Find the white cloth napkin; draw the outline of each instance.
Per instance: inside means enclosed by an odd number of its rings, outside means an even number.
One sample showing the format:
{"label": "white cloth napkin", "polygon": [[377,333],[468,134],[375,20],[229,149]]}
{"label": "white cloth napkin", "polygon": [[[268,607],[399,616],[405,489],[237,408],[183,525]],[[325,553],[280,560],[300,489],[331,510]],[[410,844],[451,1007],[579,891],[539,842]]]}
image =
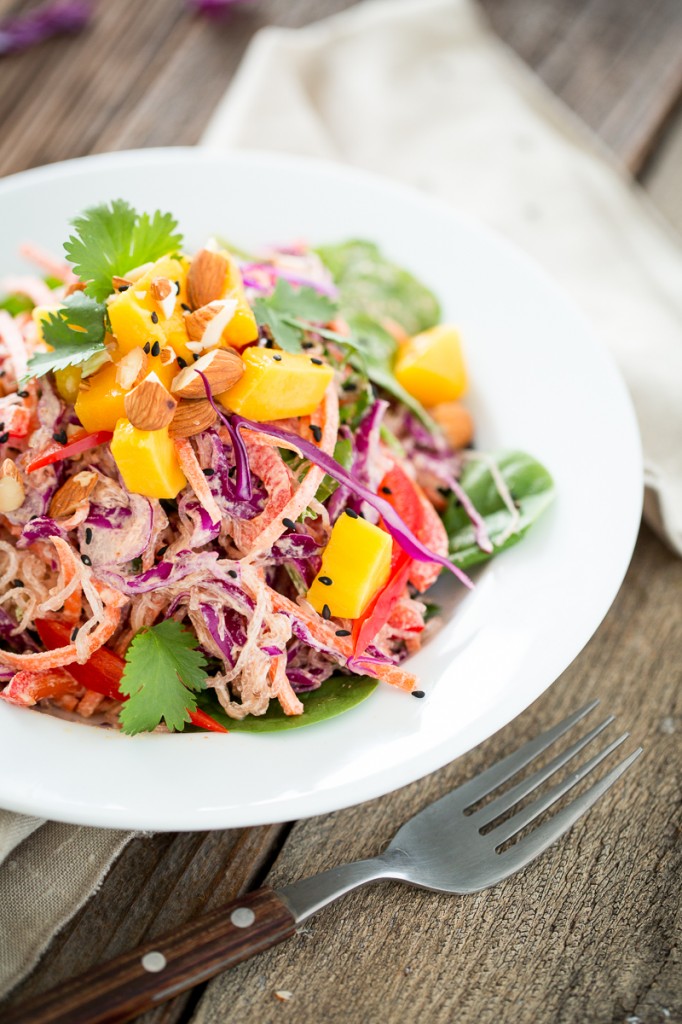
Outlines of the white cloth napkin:
{"label": "white cloth napkin", "polygon": [[206,146],[281,149],[346,162],[408,182],[467,211],[513,239],[552,274],[589,318],[617,360],[634,401],[643,441],[649,522],[682,554],[682,250],[679,240],[657,215],[640,189],[592,135],[489,30],[470,0],[373,0],[302,31],[268,28],[258,35],[204,137]]}
{"label": "white cloth napkin", "polygon": [[[206,132],[205,143],[215,147],[264,147],[334,158],[400,178],[460,206],[508,234],[543,263],[585,309],[616,356],[634,396],[643,436],[653,513],[671,545],[682,552],[682,258],[678,242],[656,218],[637,189],[576,121],[490,32],[467,0],[375,0],[302,31],[267,29],[257,36],[233,85]],[[88,898],[132,834],[50,823],[0,811],[0,995],[28,973],[53,935]]]}

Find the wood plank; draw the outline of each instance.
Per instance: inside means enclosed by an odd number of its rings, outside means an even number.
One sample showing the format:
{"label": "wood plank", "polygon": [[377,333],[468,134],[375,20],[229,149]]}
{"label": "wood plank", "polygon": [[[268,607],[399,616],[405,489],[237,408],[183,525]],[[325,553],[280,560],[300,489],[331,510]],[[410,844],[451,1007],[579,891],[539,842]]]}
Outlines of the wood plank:
{"label": "wood plank", "polygon": [[644,528],[625,584],[602,627],[573,666],[524,715],[472,753],[427,778],[382,799],[296,824],[268,879],[268,885],[284,884],[334,865],[380,852],[399,824],[423,806],[591,698],[601,697],[603,711],[619,716],[608,737],[623,728],[633,730],[628,750],[642,742],[646,755],[573,831],[525,872],[489,891],[465,898],[429,894],[388,883],[350,895],[307,923],[295,939],[212,982],[191,1020],[193,1024],[213,1024],[230,1019],[245,1024],[270,1024],[280,1020],[283,1008],[273,993],[283,989],[293,993],[288,1010],[296,1020],[343,1024],[352,1021],[400,1022],[426,1019],[431,1024],[514,1022],[536,1024],[638,1020],[645,1022],[682,1019],[682,976],[677,945],[680,933],[679,874],[682,867],[682,774],[679,757],[682,704],[679,682],[679,653],[682,648],[682,565]]}
{"label": "wood plank", "polygon": [[537,72],[547,85],[592,128],[634,174],[640,172],[682,92],[682,6],[678,0],[651,0],[644,6],[640,0],[593,0],[580,4],[572,0],[545,0],[540,4],[533,0],[480,0],[496,30]]}
{"label": "wood plank", "polygon": [[682,236],[682,105],[680,105],[675,116],[668,127],[655,154],[647,166],[643,181],[649,195],[657,207],[664,212],[667,219]]}

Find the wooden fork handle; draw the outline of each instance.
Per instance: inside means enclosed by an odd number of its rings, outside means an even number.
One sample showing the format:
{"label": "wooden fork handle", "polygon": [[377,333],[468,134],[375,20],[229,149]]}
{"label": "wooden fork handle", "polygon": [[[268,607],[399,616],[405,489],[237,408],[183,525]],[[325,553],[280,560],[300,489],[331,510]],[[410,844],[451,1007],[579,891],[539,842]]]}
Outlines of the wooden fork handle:
{"label": "wooden fork handle", "polygon": [[291,936],[295,930],[294,917],[275,891],[264,888],[248,894],[217,910],[186,924],[169,934],[101,965],[19,1007],[4,1020],[4,1024],[121,1024]]}

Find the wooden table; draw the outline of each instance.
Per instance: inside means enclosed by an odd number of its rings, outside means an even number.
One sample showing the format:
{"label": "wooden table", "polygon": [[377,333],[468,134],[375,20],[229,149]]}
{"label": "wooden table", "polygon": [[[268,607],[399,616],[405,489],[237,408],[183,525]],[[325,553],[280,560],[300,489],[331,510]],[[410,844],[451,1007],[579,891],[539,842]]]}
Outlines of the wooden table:
{"label": "wooden table", "polygon": [[[143,1018],[147,1024],[295,1021],[332,1024],[363,1022],[584,1022],[654,1024],[682,1020],[682,969],[680,965],[681,761],[682,564],[643,526],[626,582],[601,628],[567,672],[522,716],[477,750],[431,776],[383,799],[312,820],[245,830],[157,836],[135,840],[115,864],[100,892],[54,941],[41,965],[13,996],[12,1004],[262,882],[282,883],[379,850],[408,815],[585,700],[597,696],[646,749],[646,756],[574,831],[525,874],[470,899],[441,897],[388,885],[354,894],[318,916],[286,945]],[[181,0],[111,0],[99,4],[92,30],[0,61],[0,174],[95,151],[197,141],[215,103],[223,94],[252,33],[266,23],[301,25],[350,5],[350,0],[264,0],[245,5],[221,27],[187,15]],[[589,124],[640,179],[666,215],[682,228],[682,118],[674,113],[682,92],[682,6],[675,0],[483,0],[495,28]],[[293,993],[288,1004],[277,1001],[276,989]],[[22,5],[0,0],[0,13]]]}

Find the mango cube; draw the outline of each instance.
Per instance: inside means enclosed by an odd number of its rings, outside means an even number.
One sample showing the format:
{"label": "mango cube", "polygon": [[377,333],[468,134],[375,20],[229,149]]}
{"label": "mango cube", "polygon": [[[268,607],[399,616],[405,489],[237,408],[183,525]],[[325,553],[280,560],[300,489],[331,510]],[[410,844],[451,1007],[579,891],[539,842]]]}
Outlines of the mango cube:
{"label": "mango cube", "polygon": [[[170,344],[187,361],[191,361],[191,352],[186,348],[187,338],[182,311],[179,303],[183,301],[186,273],[183,263],[170,257],[162,257],[132,285],[109,300],[108,311],[113,333],[116,337],[121,354],[126,354],[133,348],[158,341],[161,347]],[[154,277],[165,277],[180,284],[181,289],[174,312],[168,319],[160,313],[158,304],[151,295],[150,286]]]}
{"label": "mango cube", "polygon": [[390,534],[361,518],[352,518],[344,513],[335,523],[328,543],[323,553],[321,570],[308,591],[307,599],[320,614],[326,604],[333,616],[352,619],[360,617],[366,610],[377,591],[387,583],[390,573],[392,542]]}
{"label": "mango cube", "polygon": [[231,347],[240,348],[258,339],[258,323],[242,289],[233,289],[227,297],[237,298],[237,307],[231,319],[223,330],[222,335],[222,342],[225,347]]}
{"label": "mango cube", "polygon": [[467,391],[467,376],[459,334],[454,327],[447,325],[438,325],[411,338],[402,345],[397,355],[394,371],[397,380],[409,393],[426,407],[460,398]]}
{"label": "mango cube", "polygon": [[111,451],[128,491],[151,498],[164,499],[174,499],[187,482],[180,466],[173,442],[167,428],[153,431],[144,431],[136,428],[124,417],[117,422],[111,444]]}
{"label": "mango cube", "polygon": [[217,396],[218,400],[230,410],[257,421],[274,420],[311,414],[320,403],[329,384],[333,378],[333,368],[304,354],[293,354],[278,350],[252,347],[246,350],[242,356],[245,368],[243,376],[233,387]]}
{"label": "mango cube", "polygon": [[90,432],[101,430],[113,431],[118,420],[125,415],[124,402],[125,392],[116,381],[116,364],[108,363],[93,375],[82,381],[75,404],[75,412],[84,428]]}

